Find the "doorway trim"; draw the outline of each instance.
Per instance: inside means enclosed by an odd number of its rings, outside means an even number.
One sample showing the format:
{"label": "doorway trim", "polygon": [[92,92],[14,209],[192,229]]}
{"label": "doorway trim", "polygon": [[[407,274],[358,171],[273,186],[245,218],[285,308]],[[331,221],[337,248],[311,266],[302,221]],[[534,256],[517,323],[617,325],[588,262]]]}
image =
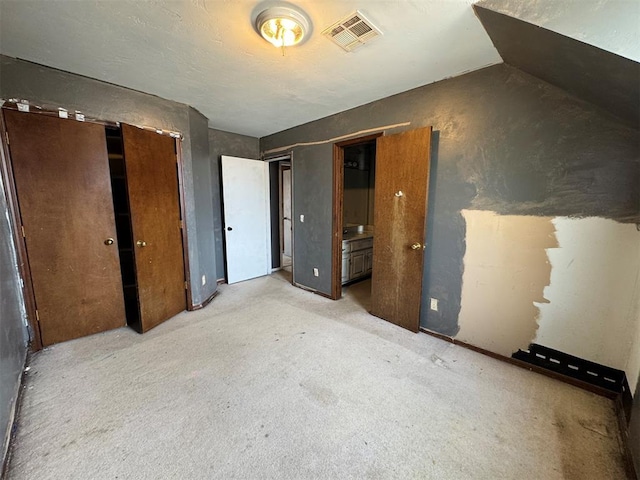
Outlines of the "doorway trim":
{"label": "doorway trim", "polygon": [[[271,156],[262,156],[263,161],[268,163],[277,162],[278,166],[277,176],[278,178],[278,219],[277,221],[279,233],[278,237],[279,263],[279,267],[270,269],[272,273],[282,269],[282,257],[281,250],[283,238],[283,230],[282,219],[283,215],[282,200],[282,166],[287,165],[291,172],[291,212],[292,216],[291,247],[291,285],[298,286],[294,280],[295,257],[294,253],[295,237],[295,232],[293,220],[294,216],[293,214],[294,204],[293,200],[294,196],[294,177],[293,150],[286,152],[280,152]],[[274,249],[271,241],[270,248],[270,252]],[[273,211],[271,203],[270,204],[270,211]]]}
{"label": "doorway trim", "polygon": [[[284,172],[289,171],[290,178],[289,193],[289,204],[290,216],[289,221],[293,224],[292,185],[292,176],[291,161],[280,161],[279,164],[278,174],[279,192],[279,227],[280,233],[279,238],[280,268],[281,269],[285,268],[283,262],[285,247],[285,224],[284,207],[286,199],[284,193]],[[291,228],[289,241],[291,250],[291,254],[290,256],[292,273],[293,271],[293,228]]]}
{"label": "doorway trim", "polygon": [[342,255],[343,210],[344,188],[344,148],[350,146],[374,141],[379,137],[383,136],[383,131],[370,135],[354,138],[333,144],[333,193],[332,230],[332,262],[331,293],[330,298],[334,300],[340,299],[342,295],[342,286],[341,277]]}
{"label": "doorway trim", "polygon": [[198,304],[194,305],[193,301],[189,255],[189,244],[186,223],[186,203],[184,185],[184,166],[182,154],[182,140],[175,138],[175,147],[177,166],[178,195],[180,206],[180,224],[181,228],[183,252],[187,307],[187,311],[194,311],[203,308],[210,303],[217,294],[217,290],[212,293],[209,297]]}

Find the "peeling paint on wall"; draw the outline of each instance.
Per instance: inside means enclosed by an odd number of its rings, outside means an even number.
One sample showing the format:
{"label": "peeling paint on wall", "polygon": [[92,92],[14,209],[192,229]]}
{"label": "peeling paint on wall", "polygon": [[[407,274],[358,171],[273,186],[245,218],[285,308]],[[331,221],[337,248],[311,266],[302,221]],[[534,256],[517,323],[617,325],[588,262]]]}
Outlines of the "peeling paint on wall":
{"label": "peeling paint on wall", "polygon": [[[553,220],[559,245],[547,252],[552,266],[551,281],[543,293],[549,302],[538,305],[540,310],[539,328],[535,339],[536,343],[591,361],[622,370],[626,370],[631,353],[638,321],[637,310],[638,275],[640,271],[640,234],[634,224],[623,224],[604,218],[586,218],[582,219],[559,217]],[[637,376],[637,372],[628,372],[632,382]]]}
{"label": "peeling paint on wall", "polygon": [[548,302],[544,296],[544,289],[550,283],[551,267],[547,257],[547,249],[557,247],[554,224],[551,217],[517,216],[510,215],[504,216],[488,211],[462,210],[467,225],[462,294],[462,302],[459,320],[460,329],[457,339],[502,355],[509,356],[520,348],[526,348],[537,334],[539,310],[538,304]]}

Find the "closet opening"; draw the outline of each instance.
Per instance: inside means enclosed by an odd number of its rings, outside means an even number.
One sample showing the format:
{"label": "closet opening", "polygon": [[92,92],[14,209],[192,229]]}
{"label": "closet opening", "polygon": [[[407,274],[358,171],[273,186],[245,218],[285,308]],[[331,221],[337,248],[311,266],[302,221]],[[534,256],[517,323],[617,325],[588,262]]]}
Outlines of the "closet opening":
{"label": "closet opening", "polygon": [[131,216],[127,186],[126,168],[121,128],[111,127],[105,127],[111,183],[116,227],[118,249],[121,271],[127,325],[140,333],[142,330],[138,294],[137,277]]}
{"label": "closet opening", "polygon": [[21,259],[19,269],[24,280],[26,313],[32,334],[34,349],[128,325],[141,334],[186,309],[189,291],[186,234],[182,217],[181,163],[176,138],[129,125],[94,121],[77,121],[58,117],[58,111],[20,112],[15,105],[5,104],[0,113],[0,172],[6,188],[16,249]]}

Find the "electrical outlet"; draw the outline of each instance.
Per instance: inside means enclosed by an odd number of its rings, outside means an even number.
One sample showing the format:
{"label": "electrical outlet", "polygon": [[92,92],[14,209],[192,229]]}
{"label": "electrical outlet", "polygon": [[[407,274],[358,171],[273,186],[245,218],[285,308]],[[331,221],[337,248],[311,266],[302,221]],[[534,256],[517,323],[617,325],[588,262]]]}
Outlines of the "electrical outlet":
{"label": "electrical outlet", "polygon": [[206,283],[206,275],[202,275],[202,279],[201,279],[203,287]]}
{"label": "electrical outlet", "polygon": [[304,223],[305,219],[305,218],[304,214],[301,214],[300,217],[300,222],[303,223]]}
{"label": "electrical outlet", "polygon": [[430,298],[430,309],[434,311],[438,311],[438,300],[434,298]]}
{"label": "electrical outlet", "polygon": [[319,272],[318,268],[313,268],[313,273],[315,277],[318,277],[319,276]]}

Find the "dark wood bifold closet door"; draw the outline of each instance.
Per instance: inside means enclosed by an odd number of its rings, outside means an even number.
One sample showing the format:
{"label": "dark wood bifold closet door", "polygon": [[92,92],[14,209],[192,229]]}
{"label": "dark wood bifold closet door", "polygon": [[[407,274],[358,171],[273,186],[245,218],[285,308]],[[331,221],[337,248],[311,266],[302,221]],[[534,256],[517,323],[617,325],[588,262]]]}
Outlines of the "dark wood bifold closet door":
{"label": "dark wood bifold closet door", "polygon": [[394,135],[378,137],[376,147],[375,213],[374,223],[375,229],[373,260],[371,310],[372,314],[415,332],[419,329],[420,306],[422,285],[428,186],[429,181],[431,126]]}
{"label": "dark wood bifold closet door", "polygon": [[4,110],[9,139],[9,147],[24,233],[42,340],[44,346],[126,325],[125,315],[104,126],[9,110]]}
{"label": "dark wood bifold closet door", "polygon": [[127,125],[122,125],[124,151],[133,237],[133,241],[140,313],[140,330],[144,332],[186,309],[185,275],[180,217],[180,210],[175,139]]}

